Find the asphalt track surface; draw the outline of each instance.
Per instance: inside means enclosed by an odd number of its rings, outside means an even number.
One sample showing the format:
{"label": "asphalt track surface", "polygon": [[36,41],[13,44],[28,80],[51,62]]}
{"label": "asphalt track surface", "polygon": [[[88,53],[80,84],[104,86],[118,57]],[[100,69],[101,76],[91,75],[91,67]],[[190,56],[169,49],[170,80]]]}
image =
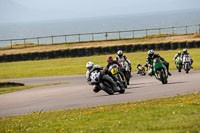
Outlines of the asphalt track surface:
{"label": "asphalt track surface", "polygon": [[0,95],[0,117],[5,116],[19,115],[24,114],[41,111],[59,110],[64,109],[83,107],[104,105],[109,104],[126,102],[133,101],[143,100],[157,98],[172,96],[200,91],[200,71],[192,71],[188,74],[184,73],[186,72],[179,73],[175,71],[172,71],[172,76],[168,80],[168,84],[162,85],[160,81],[156,80],[155,77],[145,76],[141,76],[134,73],[130,83],[131,83],[126,90],[125,94],[119,94],[109,95],[103,91],[98,92],[100,93],[94,93],[92,90],[92,86],[87,85],[86,79],[84,75],[68,76],[41,77],[37,78],[11,79],[6,81],[12,81],[25,83],[27,85],[31,85],[48,83],[63,82],[72,82],[69,84],[57,85],[47,86],[29,89]]}

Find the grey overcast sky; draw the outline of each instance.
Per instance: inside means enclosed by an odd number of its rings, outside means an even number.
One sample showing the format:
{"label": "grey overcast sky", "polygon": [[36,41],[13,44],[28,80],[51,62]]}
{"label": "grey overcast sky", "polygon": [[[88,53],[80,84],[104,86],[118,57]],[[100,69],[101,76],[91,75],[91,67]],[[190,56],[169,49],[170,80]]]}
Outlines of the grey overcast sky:
{"label": "grey overcast sky", "polygon": [[11,21],[36,20],[59,19],[66,19],[75,18],[92,17],[105,16],[133,14],[153,12],[157,12],[175,10],[192,9],[196,8],[200,8],[200,0],[0,0],[0,16],[2,19],[0,21]]}

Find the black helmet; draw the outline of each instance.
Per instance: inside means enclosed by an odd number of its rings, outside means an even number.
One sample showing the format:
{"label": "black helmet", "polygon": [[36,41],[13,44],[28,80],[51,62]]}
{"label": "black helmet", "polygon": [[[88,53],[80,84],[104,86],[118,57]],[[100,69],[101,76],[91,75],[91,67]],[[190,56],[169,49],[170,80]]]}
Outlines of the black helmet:
{"label": "black helmet", "polygon": [[187,53],[187,49],[183,49],[183,52],[184,54]]}

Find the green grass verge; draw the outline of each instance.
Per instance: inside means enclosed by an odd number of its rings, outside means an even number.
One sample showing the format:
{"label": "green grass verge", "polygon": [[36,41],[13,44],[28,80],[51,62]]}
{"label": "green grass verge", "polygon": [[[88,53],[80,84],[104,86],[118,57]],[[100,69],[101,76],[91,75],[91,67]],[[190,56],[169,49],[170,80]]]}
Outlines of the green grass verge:
{"label": "green grass verge", "polygon": [[[96,64],[98,64],[104,66],[106,65],[106,59],[108,55],[100,55],[98,56],[82,57],[72,58],[68,58],[52,59],[48,60],[30,61],[15,62],[7,63],[0,63],[0,69],[1,67],[0,75],[0,79],[15,78],[35,77],[48,76],[70,75],[84,74],[86,71],[85,65],[88,61],[92,61]],[[132,63],[133,71],[136,71],[136,66],[139,61],[141,64],[145,64],[146,59],[147,55],[147,50],[146,52],[142,52],[126,53],[125,54],[131,61]],[[170,70],[175,69],[175,66],[173,60],[174,55],[176,54],[178,50],[170,50],[168,51],[155,51],[163,57],[170,63]],[[194,49],[188,49],[188,50],[192,57],[194,61],[193,68],[194,66],[194,70],[200,69],[200,61],[199,63],[200,57],[200,48],[196,48]],[[115,55],[111,55],[113,56],[116,57],[116,53]]]}
{"label": "green grass verge", "polygon": [[57,111],[43,112],[38,112],[26,115],[15,116],[7,117],[0,118],[0,133],[9,132],[24,133],[28,132],[35,133],[44,132],[53,133],[57,132],[82,133],[88,133],[92,132],[97,133],[122,133],[126,132],[133,133],[155,133],[159,132],[166,133],[200,133],[200,92],[192,94],[182,95],[173,97],[156,99],[143,101],[109,105],[104,106],[84,108],[64,110]]}
{"label": "green grass verge", "polygon": [[63,84],[67,84],[70,82],[59,82],[57,83],[52,83],[37,85],[30,85],[20,86],[16,86],[10,87],[12,86],[4,87],[0,87],[0,94],[3,94],[17,91],[22,90],[33,88],[38,87],[46,86],[55,85]]}

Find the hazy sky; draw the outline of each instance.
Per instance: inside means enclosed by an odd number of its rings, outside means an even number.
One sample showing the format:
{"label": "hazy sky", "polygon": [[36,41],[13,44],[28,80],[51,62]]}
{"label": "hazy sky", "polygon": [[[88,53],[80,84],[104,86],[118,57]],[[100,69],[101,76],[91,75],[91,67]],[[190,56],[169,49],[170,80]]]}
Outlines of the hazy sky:
{"label": "hazy sky", "polygon": [[157,12],[174,10],[191,9],[196,8],[200,8],[200,0],[0,0],[0,17],[5,21],[37,20],[54,19],[80,18],[85,17],[94,17],[103,16],[120,15],[133,14],[153,12]]}

